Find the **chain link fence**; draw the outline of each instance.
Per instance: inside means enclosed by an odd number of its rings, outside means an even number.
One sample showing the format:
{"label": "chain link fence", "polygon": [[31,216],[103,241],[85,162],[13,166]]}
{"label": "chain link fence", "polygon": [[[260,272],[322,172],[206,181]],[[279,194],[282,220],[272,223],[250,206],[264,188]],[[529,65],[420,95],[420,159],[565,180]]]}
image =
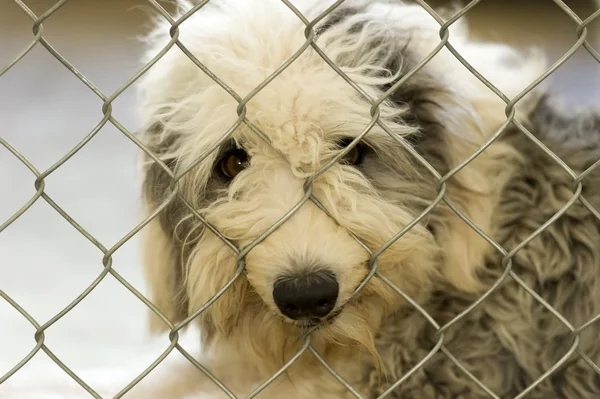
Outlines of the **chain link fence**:
{"label": "chain link fence", "polygon": [[[313,194],[312,185],[314,180],[342,158],[377,124],[423,164],[437,183],[438,196],[420,215],[377,250],[371,251],[358,237],[354,237],[370,255],[370,272],[356,290],[355,295],[374,277],[381,279],[421,313],[436,330],[437,345],[426,356],[400,379],[392,384],[380,398],[387,396],[424,365],[437,353],[441,351],[462,370],[466,379],[470,379],[493,398],[500,398],[484,385],[447,350],[444,343],[444,333],[483,301],[507,279],[513,279],[570,330],[572,339],[570,349],[556,364],[519,394],[515,399],[525,397],[576,353],[600,376],[600,367],[578,348],[579,334],[593,323],[600,321],[600,314],[583,325],[573,326],[512,271],[512,260],[520,250],[544,231],[578,201],[600,220],[600,214],[582,195],[582,180],[600,165],[600,160],[582,174],[577,174],[538,140],[515,119],[515,105],[582,47],[600,64],[600,55],[588,42],[588,27],[592,21],[600,16],[600,8],[583,21],[562,0],[552,0],[574,23],[577,42],[541,76],[514,98],[508,98],[467,62],[449,43],[449,28],[482,0],[473,0],[448,20],[444,20],[424,0],[416,0],[440,25],[438,46],[423,60],[378,98],[371,98],[333,63],[315,42],[315,26],[345,1],[338,0],[315,19],[309,20],[288,0],[281,0],[305,25],[305,43],[282,65],[244,98],[239,95],[203,65],[179,40],[179,26],[196,12],[201,13],[203,8],[210,0],[201,1],[176,20],[157,0],[148,0],[149,4],[170,23],[170,42],[147,64],[113,93],[104,93],[80,72],[45,39],[43,23],[69,1],[60,0],[41,15],[36,15],[22,0],[13,0],[31,19],[34,38],[14,59],[0,69],[0,77],[13,68],[36,46],[42,46],[102,101],[102,119],[80,142],[47,170],[39,170],[7,141],[0,136],[0,144],[30,170],[36,192],[18,211],[0,225],[0,234],[38,201],[45,201],[75,229],[101,251],[103,268],[94,281],[66,307],[46,322],[39,322],[0,287],[0,297],[20,313],[35,329],[35,345],[25,357],[0,378],[0,384],[6,381],[42,350],[61,368],[94,398],[102,397],[55,355],[46,344],[45,332],[74,308],[106,278],[114,278],[141,301],[168,325],[170,344],[159,357],[114,397],[121,398],[151,372],[173,351],[179,351],[231,399],[237,396],[180,345],[180,333],[184,328],[222,296],[236,280],[244,278],[245,256],[257,245],[288,220],[303,204],[310,201],[332,217]],[[303,198],[288,213],[250,244],[242,248],[238,248],[205,220],[186,200],[179,192],[180,179],[234,133],[239,126],[244,124],[265,141],[270,141],[246,116],[246,104],[310,47],[317,52],[330,67],[371,104],[371,121],[353,142],[305,182]],[[412,77],[444,47],[501,99],[506,103],[506,121],[481,148],[448,173],[442,176],[413,149],[398,140],[379,118],[379,105],[392,93]],[[446,182],[466,166],[501,136],[507,127],[513,125],[534,142],[573,178],[573,196],[557,213],[514,249],[508,251],[492,239],[456,208],[446,194]],[[177,46],[201,69],[237,101],[237,120],[217,143],[185,170],[176,175],[133,134],[124,127],[113,115],[113,102],[168,51]],[[148,156],[161,166],[172,179],[171,192],[167,200],[154,212],[112,246],[107,247],[87,231],[45,192],[45,180],[85,146],[106,124],[111,124]],[[183,321],[174,325],[143,295],[112,267],[114,254],[175,199],[179,200],[236,254],[238,266],[228,283],[211,299]],[[378,271],[378,257],[442,202],[452,209],[466,224],[502,254],[504,273],[479,299],[445,325],[440,325],[417,303],[409,297]],[[284,373],[304,352],[309,352],[356,398],[363,397],[336,372],[311,345],[311,334],[307,333],[300,349],[280,370],[257,387],[246,398],[256,397],[270,384]]]}

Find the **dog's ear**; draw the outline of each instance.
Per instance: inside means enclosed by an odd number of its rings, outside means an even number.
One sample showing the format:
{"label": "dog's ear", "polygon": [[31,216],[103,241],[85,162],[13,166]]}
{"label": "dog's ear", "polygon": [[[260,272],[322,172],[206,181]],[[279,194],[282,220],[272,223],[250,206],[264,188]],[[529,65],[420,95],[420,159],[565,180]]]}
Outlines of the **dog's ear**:
{"label": "dog's ear", "polygon": [[[504,101],[472,74],[451,54],[444,52],[390,95],[390,101],[408,107],[407,113],[400,117],[419,127],[420,132],[413,141],[414,148],[443,176],[471,157],[478,150],[499,130],[506,119]],[[494,217],[502,189],[522,162],[521,155],[509,144],[498,141],[474,158],[469,164],[447,181],[447,196],[461,213],[490,237],[494,234]],[[445,261],[442,273],[448,282],[458,289],[467,292],[481,292],[486,288],[479,278],[479,269],[484,266],[487,255],[495,251],[491,245],[448,207],[442,204],[438,218],[432,222],[433,231],[442,249]],[[527,59],[514,63],[506,62],[512,57],[517,58],[516,53],[508,47],[457,41],[460,53],[487,79],[493,83],[509,98],[513,98],[538,77],[544,69],[540,59]],[[427,56],[409,45],[404,56],[403,65],[408,71]],[[517,105],[516,116],[518,120],[526,121],[526,110],[537,101],[540,92],[533,92]]]}
{"label": "dog's ear", "polygon": [[[145,277],[150,289],[150,300],[164,316],[168,318],[171,323],[176,323],[184,319],[188,313],[188,302],[183,280],[184,266],[182,252],[176,236],[175,228],[180,218],[183,207],[178,198],[174,198],[142,231],[143,235],[143,257]],[[149,215],[168,199],[171,189],[172,178],[162,165],[158,164],[148,157],[144,157],[143,164],[143,198],[146,214]],[[161,124],[156,124],[145,130],[142,136],[148,148],[161,159],[164,153],[168,143],[157,143],[156,137],[160,134],[162,128]],[[157,316],[151,311],[150,320],[151,331],[158,332],[164,331],[168,326]],[[174,160],[163,160],[167,167],[173,170]]]}

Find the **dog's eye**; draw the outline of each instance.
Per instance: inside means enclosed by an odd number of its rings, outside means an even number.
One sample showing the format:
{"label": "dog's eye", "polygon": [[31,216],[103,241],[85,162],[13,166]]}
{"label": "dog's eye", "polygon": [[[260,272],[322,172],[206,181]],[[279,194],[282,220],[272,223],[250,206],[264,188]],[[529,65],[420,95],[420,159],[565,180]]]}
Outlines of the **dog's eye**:
{"label": "dog's eye", "polygon": [[[362,162],[364,149],[363,145],[360,142],[352,148],[341,160],[343,162],[352,165],[358,165]],[[341,142],[340,146],[344,148],[348,146],[352,141],[352,139],[346,139]]]}
{"label": "dog's eye", "polygon": [[219,162],[218,168],[224,176],[230,179],[232,179],[248,166],[248,157],[245,151],[241,150],[232,150],[234,151],[227,152]]}

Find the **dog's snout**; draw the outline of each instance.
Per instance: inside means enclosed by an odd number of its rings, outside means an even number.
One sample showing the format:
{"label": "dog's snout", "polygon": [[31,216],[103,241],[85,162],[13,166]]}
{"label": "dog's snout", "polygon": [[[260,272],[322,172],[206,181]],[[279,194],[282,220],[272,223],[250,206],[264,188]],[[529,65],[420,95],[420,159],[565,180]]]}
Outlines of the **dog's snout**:
{"label": "dog's snout", "polygon": [[334,275],[329,272],[316,272],[305,276],[299,277],[288,277],[280,279],[274,284],[273,295],[275,303],[283,314],[291,319],[296,320],[308,318],[319,318],[327,316],[335,306],[339,291],[339,285]]}

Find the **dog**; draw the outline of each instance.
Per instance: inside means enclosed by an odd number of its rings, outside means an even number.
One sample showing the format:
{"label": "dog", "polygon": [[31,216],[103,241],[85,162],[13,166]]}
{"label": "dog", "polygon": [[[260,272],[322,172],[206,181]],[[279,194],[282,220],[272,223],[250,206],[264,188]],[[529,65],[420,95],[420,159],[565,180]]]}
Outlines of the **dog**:
{"label": "dog", "polygon": [[[148,36],[145,63],[150,61],[176,37],[176,43],[141,77],[137,102],[143,127],[144,211],[151,220],[144,230],[145,270],[153,304],[163,317],[152,316],[152,331],[168,331],[184,322],[198,326],[204,354],[196,360],[228,389],[227,394],[192,364],[186,371],[173,372],[145,397],[356,398],[541,398],[600,398],[600,322],[593,322],[600,311],[600,170],[591,167],[600,159],[600,112],[566,111],[543,84],[531,86],[549,67],[537,49],[524,54],[502,44],[475,42],[460,18],[440,32],[440,23],[421,5],[400,1],[350,0],[338,5],[332,1],[220,0],[202,6],[175,29],[161,16]],[[459,53],[495,90],[478,78],[453,53]],[[179,18],[197,4],[179,1]],[[439,44],[447,34],[449,46]]]}

